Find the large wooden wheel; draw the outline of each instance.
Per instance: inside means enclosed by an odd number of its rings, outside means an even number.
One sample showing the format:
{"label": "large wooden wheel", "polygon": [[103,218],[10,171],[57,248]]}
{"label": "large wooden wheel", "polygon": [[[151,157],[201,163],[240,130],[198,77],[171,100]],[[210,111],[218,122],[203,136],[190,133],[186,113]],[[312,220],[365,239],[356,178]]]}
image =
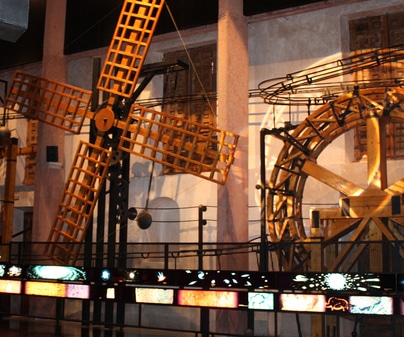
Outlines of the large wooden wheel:
{"label": "large wooden wheel", "polygon": [[[361,90],[357,89],[323,105],[295,128],[280,129],[272,134],[284,141],[284,145],[278,156],[268,183],[267,214],[270,240],[278,243],[279,259],[283,270],[289,270],[342,271],[350,271],[363,253],[370,254],[372,271],[384,271],[381,245],[376,245],[377,240],[401,240],[400,230],[404,223],[402,200],[404,189],[404,177],[387,187],[387,176],[385,124],[389,121],[404,122],[404,91],[400,88],[390,88],[380,87]],[[367,133],[367,186],[361,186],[347,177],[343,177],[318,164],[317,159],[322,152],[333,140],[359,125],[366,125]],[[316,209],[316,221],[312,222],[312,227],[319,226],[323,234],[322,243],[323,253],[327,247],[334,247],[333,253],[316,256],[317,266],[311,266],[311,238],[307,235],[303,221],[302,210],[302,203],[305,186],[308,176],[327,185],[340,193],[339,207]]]}

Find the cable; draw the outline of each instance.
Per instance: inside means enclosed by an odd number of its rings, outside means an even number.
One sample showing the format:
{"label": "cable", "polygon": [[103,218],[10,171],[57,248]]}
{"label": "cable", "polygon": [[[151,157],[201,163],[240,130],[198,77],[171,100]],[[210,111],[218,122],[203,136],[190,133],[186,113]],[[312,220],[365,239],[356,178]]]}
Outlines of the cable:
{"label": "cable", "polygon": [[207,102],[210,110],[216,117],[217,115],[212,105],[208,95],[205,89],[197,70],[195,65],[191,57],[189,50],[186,45],[185,40],[184,40],[170,8],[167,2],[165,2],[165,5],[178,35],[185,51],[192,68],[194,72],[198,82],[201,87],[203,94],[203,95],[206,99]]}

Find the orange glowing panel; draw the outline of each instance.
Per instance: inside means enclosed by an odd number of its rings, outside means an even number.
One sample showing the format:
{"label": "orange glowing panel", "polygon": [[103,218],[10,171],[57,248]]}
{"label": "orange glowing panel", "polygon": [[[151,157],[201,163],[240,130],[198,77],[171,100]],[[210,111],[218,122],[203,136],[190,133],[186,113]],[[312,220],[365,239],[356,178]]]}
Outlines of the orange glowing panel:
{"label": "orange glowing panel", "polygon": [[325,295],[298,294],[290,293],[284,293],[280,295],[280,309],[286,311],[293,311],[314,312],[324,312],[326,304],[326,299]]}
{"label": "orange glowing panel", "polygon": [[19,294],[21,293],[21,281],[11,280],[0,280],[0,293]]}
{"label": "orange glowing panel", "polygon": [[33,295],[53,297],[66,297],[66,284],[59,283],[39,282],[35,282],[29,281],[25,283],[25,294],[28,295]]}
{"label": "orange glowing panel", "polygon": [[193,290],[178,290],[178,305],[191,306],[209,307],[224,308],[238,308],[238,293],[229,291],[215,291]]}

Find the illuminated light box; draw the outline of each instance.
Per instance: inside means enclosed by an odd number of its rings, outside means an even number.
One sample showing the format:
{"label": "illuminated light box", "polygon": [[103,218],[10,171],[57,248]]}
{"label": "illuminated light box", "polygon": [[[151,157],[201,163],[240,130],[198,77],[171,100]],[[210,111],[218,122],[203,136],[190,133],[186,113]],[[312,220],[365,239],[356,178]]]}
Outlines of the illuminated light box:
{"label": "illuminated light box", "polygon": [[162,270],[144,269],[141,270],[137,270],[137,278],[134,282],[139,284],[146,285],[155,285],[159,286],[164,285],[172,286],[176,285],[176,270]]}
{"label": "illuminated light box", "polygon": [[334,312],[349,312],[350,307],[348,298],[339,296],[329,296],[325,305],[327,311]]}
{"label": "illuminated light box", "polygon": [[272,293],[258,292],[248,292],[248,308],[250,309],[267,310],[273,310],[274,308],[274,294]]}
{"label": "illuminated light box", "polygon": [[89,299],[90,295],[90,286],[88,285],[74,284],[67,284],[66,287],[66,297],[69,298],[85,299]]}
{"label": "illuminated light box", "polygon": [[148,288],[135,288],[136,303],[160,304],[173,304],[174,300],[174,289]]}
{"label": "illuminated light box", "polygon": [[7,275],[10,277],[20,277],[22,274],[22,268],[20,266],[12,265],[7,270]]}
{"label": "illuminated light box", "polygon": [[0,264],[0,277],[4,277],[6,273],[6,265],[4,264]]}
{"label": "illuminated light box", "polygon": [[232,271],[220,271],[212,270],[214,271],[192,270],[184,270],[182,274],[178,278],[181,286],[188,287],[211,288],[258,288],[262,289],[267,288],[276,288],[276,279],[273,273],[248,272]]}
{"label": "illuminated light box", "polygon": [[115,289],[113,288],[107,288],[106,291],[106,298],[109,299],[115,299]]}
{"label": "illuminated light box", "polygon": [[282,289],[309,291],[352,291],[369,292],[392,291],[396,290],[396,282],[394,274],[357,273],[338,273],[301,273],[297,274],[289,273],[284,273],[279,276],[279,288]]}
{"label": "illuminated light box", "polygon": [[53,297],[66,297],[66,284],[58,283],[43,282],[27,281],[25,284],[25,294],[28,295],[33,295]]}
{"label": "illuminated light box", "polygon": [[393,306],[393,298],[385,296],[349,296],[350,313],[357,314],[387,315],[392,315],[394,311]]}
{"label": "illuminated light box", "polygon": [[326,299],[325,295],[298,294],[292,293],[282,293],[279,298],[280,310],[287,311],[317,312],[325,312]]}
{"label": "illuminated light box", "polygon": [[21,293],[21,281],[13,280],[0,280],[0,293],[19,294]]}
{"label": "illuminated light box", "polygon": [[229,291],[216,291],[194,290],[179,290],[177,299],[178,305],[191,306],[207,307],[224,308],[238,308],[238,293]]}
{"label": "illuminated light box", "polygon": [[36,266],[30,266],[27,271],[27,278],[32,279],[49,279],[53,280],[74,281],[79,281],[86,280],[86,274],[84,270],[80,268],[69,266],[48,266],[38,265]]}

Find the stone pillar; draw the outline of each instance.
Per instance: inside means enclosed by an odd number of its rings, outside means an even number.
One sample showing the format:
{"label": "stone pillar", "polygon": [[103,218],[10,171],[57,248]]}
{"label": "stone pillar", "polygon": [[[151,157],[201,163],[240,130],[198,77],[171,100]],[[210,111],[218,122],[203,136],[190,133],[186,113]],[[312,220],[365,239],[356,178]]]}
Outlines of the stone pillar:
{"label": "stone pillar", "polygon": [[[219,0],[218,34],[218,124],[220,128],[236,133],[240,135],[237,149],[236,158],[225,185],[218,188],[218,218],[217,241],[231,243],[248,241],[248,65],[248,29],[246,19],[243,14],[243,0]],[[243,312],[223,310],[218,312],[216,319],[216,331],[243,335],[247,325],[247,314]],[[248,255],[227,255],[220,258],[222,269],[243,270],[248,270]]]}
{"label": "stone pillar", "polygon": [[[32,238],[32,242],[43,242],[47,241],[50,229],[56,216],[57,208],[63,194],[65,176],[63,167],[59,168],[50,168],[46,160],[46,152],[47,146],[58,146],[58,161],[64,165],[64,132],[58,128],[40,122],[38,125],[38,140],[35,176],[34,204]],[[66,7],[66,0],[47,0],[46,5],[44,44],[42,70],[42,77],[61,82],[66,82],[67,78],[67,65],[63,54]],[[49,298],[29,298],[29,306],[31,315],[35,315],[43,317],[55,318],[56,312],[56,300]],[[43,255],[44,245],[33,245],[33,254]]]}
{"label": "stone pillar", "polygon": [[[46,152],[47,146],[58,146],[58,161],[64,165],[64,132],[58,128],[40,122],[38,129],[38,149],[36,163],[33,226],[33,241],[39,242],[46,241],[48,237],[50,229],[56,216],[57,208],[63,194],[65,176],[63,167],[59,168],[50,167],[46,160]],[[46,8],[45,26],[42,71],[42,76],[48,79],[66,83],[67,79],[67,65],[63,54],[64,44],[65,19],[66,11],[66,0],[47,1]],[[44,247],[38,247],[36,253],[41,253]]]}
{"label": "stone pillar", "polygon": [[[243,15],[243,0],[219,0],[218,50],[218,123],[220,128],[240,134],[235,160],[225,185],[218,187],[218,242],[248,242],[248,64],[248,35],[246,19]],[[231,261],[227,264],[222,263],[223,268],[248,269],[247,259],[242,262],[237,256],[237,261]]]}

